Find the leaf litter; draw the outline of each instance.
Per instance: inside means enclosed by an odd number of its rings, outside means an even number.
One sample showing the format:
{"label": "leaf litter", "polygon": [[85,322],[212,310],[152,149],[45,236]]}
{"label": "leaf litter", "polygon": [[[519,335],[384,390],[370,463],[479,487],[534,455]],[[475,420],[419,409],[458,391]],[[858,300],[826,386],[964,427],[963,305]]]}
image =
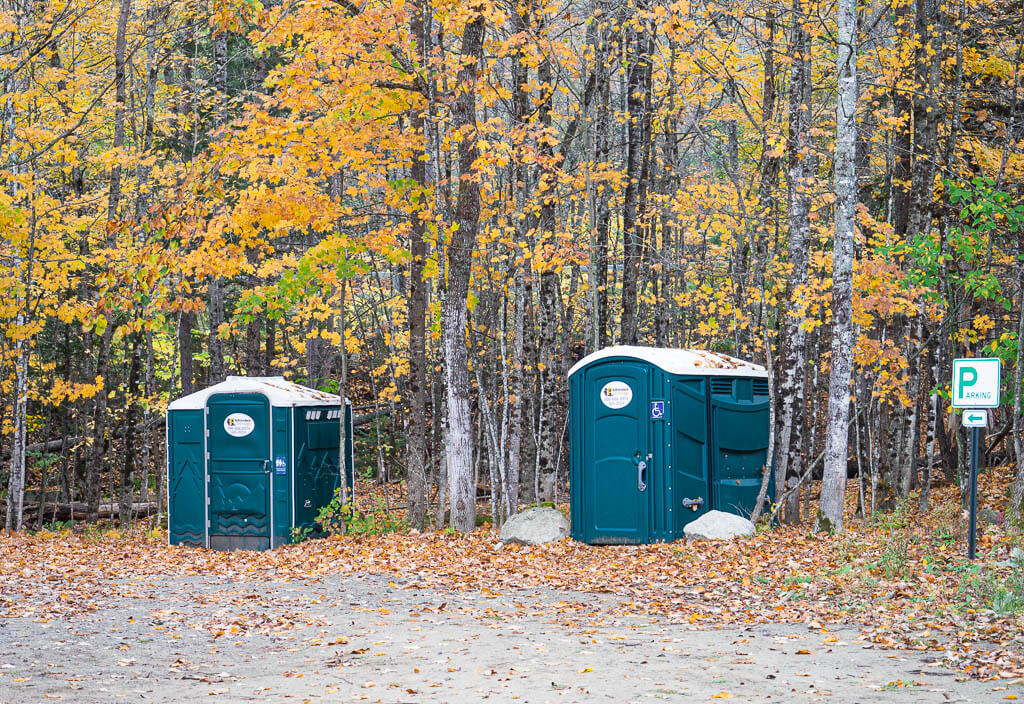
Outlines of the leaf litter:
{"label": "leaf litter", "polygon": [[[163,577],[200,575],[219,578],[225,588],[200,597],[216,607],[212,617],[189,624],[189,614],[158,608],[151,612],[153,629],[185,626],[204,629],[214,637],[239,638],[251,632],[274,634],[324,625],[304,612],[310,601],[270,589],[262,594],[232,590],[234,580],[261,580],[270,584],[316,581],[325,576],[385,575],[393,588],[494,595],[538,588],[617,596],[613,604],[600,606],[609,616],[642,614],[694,629],[769,623],[805,624],[826,646],[836,640],[829,627],[850,624],[860,628],[862,647],[926,650],[957,670],[976,679],[1024,679],[1024,620],[1021,609],[996,608],[988,599],[1011,571],[1023,568],[998,559],[1021,541],[1019,533],[999,525],[983,526],[978,542],[981,565],[970,566],[963,558],[963,519],[955,486],[937,490],[932,510],[924,517],[901,510],[872,522],[854,521],[841,536],[811,536],[806,526],[781,527],[733,542],[682,542],[636,546],[588,546],[568,540],[535,547],[501,544],[486,526],[465,536],[436,532],[331,537],[263,552],[220,552],[166,545],[166,538],[138,530],[80,533],[67,530],[0,537],[0,618],[65,619],[94,611],[111,598],[136,596],[160,586]],[[567,599],[545,606],[517,604],[517,610],[534,618],[572,615],[593,620],[595,606],[584,600]],[[1009,469],[983,475],[983,505],[999,505]],[[504,618],[491,609],[473,609],[479,619]],[[434,608],[424,605],[419,611],[443,616],[445,605]]]}

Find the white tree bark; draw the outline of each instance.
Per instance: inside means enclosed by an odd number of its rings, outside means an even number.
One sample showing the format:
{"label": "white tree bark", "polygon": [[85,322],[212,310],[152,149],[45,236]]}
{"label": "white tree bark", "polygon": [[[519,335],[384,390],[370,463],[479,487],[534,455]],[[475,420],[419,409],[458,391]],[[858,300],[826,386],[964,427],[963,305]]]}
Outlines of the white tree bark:
{"label": "white tree bark", "polygon": [[[21,530],[23,520],[26,467],[26,445],[28,378],[28,367],[30,347],[27,341],[19,337],[15,344],[15,359],[16,367],[13,418],[14,433],[7,498],[7,511],[5,529],[8,533]],[[22,328],[28,323],[23,311],[27,306],[27,286],[25,295],[19,298],[19,309],[15,322],[18,329]],[[25,265],[25,261],[17,257],[14,264],[19,269]],[[31,262],[31,250],[28,257]]]}
{"label": "white tree bark", "polygon": [[[12,414],[13,434],[7,502],[7,512],[5,529],[8,533],[20,530],[23,519],[24,492],[26,468],[28,359],[31,346],[19,334],[15,342],[15,384]],[[15,72],[11,71],[4,82],[4,92],[9,98],[3,104],[3,126],[2,137],[13,143],[16,122],[16,115],[13,97],[19,88]],[[18,295],[15,303],[18,311],[15,318],[15,326],[20,332],[27,323],[25,312],[28,308],[30,280],[24,279],[20,282],[25,291]],[[23,258],[16,243],[14,247],[13,268],[20,273],[30,269],[34,247],[34,243],[30,243],[27,252],[27,256]],[[19,169],[14,150],[10,150],[11,165],[10,170],[12,177],[17,175]],[[9,186],[11,194],[15,199],[18,195],[18,181],[11,177]],[[21,25],[26,13],[16,12],[18,27],[17,36],[21,36]]]}
{"label": "white tree bark", "polygon": [[[789,116],[790,122],[788,180],[789,194],[789,224],[788,261],[791,268],[786,287],[787,304],[781,320],[779,386],[776,402],[778,415],[773,423],[776,438],[775,493],[777,501],[787,490],[787,480],[802,476],[801,462],[803,406],[802,402],[806,359],[806,333],[801,327],[801,300],[808,278],[810,235],[810,110],[810,39],[798,23],[793,30],[792,46],[796,55],[791,71],[789,98]],[[799,492],[794,492],[793,499],[782,513],[785,522],[796,523],[799,519]],[[802,0],[793,0],[793,12],[799,23],[803,15]]]}
{"label": "white tree bark", "polygon": [[843,530],[843,505],[847,474],[849,405],[854,336],[852,317],[852,281],[855,229],[855,208],[857,197],[856,170],[856,113],[857,91],[856,54],[855,46],[857,22],[856,0],[839,0],[837,12],[838,22],[838,53],[837,58],[838,90],[834,185],[835,195],[835,230],[833,260],[833,295],[831,361],[823,481],[816,530],[820,532],[836,532]]}
{"label": "white tree bark", "polygon": [[459,92],[452,107],[453,127],[459,137],[459,170],[460,176],[456,214],[458,229],[453,232],[448,247],[448,286],[442,309],[442,329],[447,397],[447,433],[445,448],[448,471],[448,492],[452,528],[462,532],[470,532],[475,528],[476,494],[474,481],[472,423],[470,403],[470,374],[466,334],[468,297],[473,251],[476,244],[481,205],[480,185],[473,169],[478,156],[475,93],[476,72],[483,48],[485,25],[483,17],[478,15],[466,24],[462,39],[462,67],[458,75]]}
{"label": "white tree bark", "polygon": [[524,375],[523,371],[525,356],[525,287],[523,271],[519,269],[514,279],[515,299],[514,338],[511,365],[510,383],[512,400],[509,412],[509,429],[507,471],[506,483],[509,488],[506,500],[508,515],[513,515],[518,511],[522,442],[522,415],[524,387]]}

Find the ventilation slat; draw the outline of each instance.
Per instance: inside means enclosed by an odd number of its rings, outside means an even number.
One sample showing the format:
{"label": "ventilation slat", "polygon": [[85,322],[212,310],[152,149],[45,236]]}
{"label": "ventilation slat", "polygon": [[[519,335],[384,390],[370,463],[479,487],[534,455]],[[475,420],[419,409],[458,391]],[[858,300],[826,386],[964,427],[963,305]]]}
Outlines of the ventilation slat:
{"label": "ventilation slat", "polygon": [[712,394],[725,395],[732,395],[733,391],[733,380],[729,379],[711,378],[711,390]]}

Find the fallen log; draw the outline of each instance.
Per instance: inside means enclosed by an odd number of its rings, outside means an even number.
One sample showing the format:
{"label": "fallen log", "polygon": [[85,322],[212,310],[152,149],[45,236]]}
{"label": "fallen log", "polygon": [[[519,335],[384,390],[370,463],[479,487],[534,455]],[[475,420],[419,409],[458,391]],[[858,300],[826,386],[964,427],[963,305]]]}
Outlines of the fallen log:
{"label": "fallen log", "polygon": [[[84,502],[76,502],[72,503],[46,504],[41,508],[44,521],[57,520],[63,521],[70,520],[84,520],[88,518],[88,505]],[[133,502],[131,512],[134,517],[145,517],[156,511],[158,504],[154,501],[148,502]],[[98,518],[105,519],[118,517],[120,512],[119,503],[101,503],[98,512]],[[40,504],[31,504],[24,507],[25,522],[29,523],[28,518],[38,516],[40,512]],[[6,510],[2,510],[0,515],[5,515]]]}
{"label": "fallen log", "polygon": [[353,427],[358,427],[369,423],[377,418],[390,415],[390,409],[383,409],[370,413],[358,415],[353,417]]}
{"label": "fallen log", "polygon": [[[91,436],[79,435],[54,439],[42,442],[33,443],[26,446],[26,453],[40,452],[47,453],[56,450],[71,449],[87,440]],[[144,432],[152,429],[164,423],[164,416],[157,416],[134,426],[136,432]],[[111,438],[122,438],[125,434],[124,428],[120,427],[112,433]],[[0,452],[0,456],[5,460],[9,459],[11,455],[11,449],[7,447]]]}

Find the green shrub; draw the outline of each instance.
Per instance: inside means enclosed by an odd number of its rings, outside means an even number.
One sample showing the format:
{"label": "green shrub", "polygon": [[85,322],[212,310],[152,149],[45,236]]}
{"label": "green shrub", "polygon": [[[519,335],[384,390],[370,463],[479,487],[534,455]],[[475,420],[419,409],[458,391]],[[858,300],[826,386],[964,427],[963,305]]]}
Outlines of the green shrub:
{"label": "green shrub", "polygon": [[406,532],[409,528],[406,515],[393,515],[381,498],[375,498],[372,506],[367,512],[360,511],[350,502],[343,501],[340,495],[340,490],[336,490],[334,497],[330,503],[319,511],[315,521],[324,535],[342,535],[346,534],[357,535],[377,535],[394,532]]}
{"label": "green shrub", "polygon": [[998,615],[1012,615],[1024,612],[1024,559],[1017,559],[1010,569],[1005,575],[993,569],[971,565],[964,570],[964,577],[960,587],[960,593],[968,607],[978,607],[990,609]]}
{"label": "green shrub", "polygon": [[890,540],[881,553],[875,565],[888,578],[892,579],[903,574],[906,567],[909,555],[909,537],[902,533],[890,532]]}

